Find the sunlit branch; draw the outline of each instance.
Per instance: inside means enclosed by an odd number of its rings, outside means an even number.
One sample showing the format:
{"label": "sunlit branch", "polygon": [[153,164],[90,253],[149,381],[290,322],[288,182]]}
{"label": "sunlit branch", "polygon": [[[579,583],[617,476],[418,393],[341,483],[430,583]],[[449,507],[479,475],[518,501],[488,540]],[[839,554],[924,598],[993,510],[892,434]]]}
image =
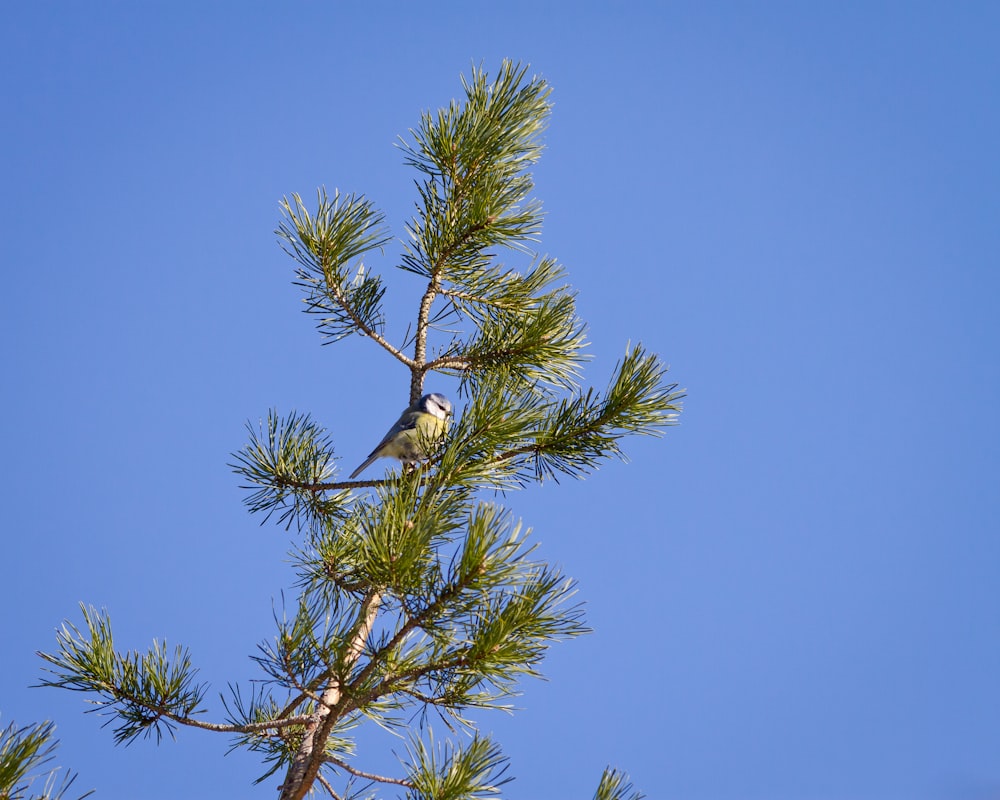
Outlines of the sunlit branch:
{"label": "sunlit branch", "polygon": [[406,780],[383,776],[361,770],[353,767],[342,760],[333,756],[327,755],[325,761],[332,764],[356,777],[377,782],[402,786],[408,788],[413,788],[412,782]]}

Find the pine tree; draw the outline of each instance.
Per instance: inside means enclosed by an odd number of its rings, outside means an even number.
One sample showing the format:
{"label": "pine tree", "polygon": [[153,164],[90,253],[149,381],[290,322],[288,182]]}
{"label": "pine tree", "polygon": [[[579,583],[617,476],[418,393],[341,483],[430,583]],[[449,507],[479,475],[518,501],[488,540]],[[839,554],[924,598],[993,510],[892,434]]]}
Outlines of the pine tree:
{"label": "pine tree", "polygon": [[[319,193],[314,211],[297,195],[285,200],[278,237],[296,264],[296,280],[321,335],[329,341],[364,336],[405,369],[410,403],[420,398],[429,372],[455,378],[461,412],[442,441],[424,442],[427,460],[377,480],[339,480],[332,437],[307,414],[270,412],[235,457],[234,467],[247,486],[249,509],[295,530],[296,601],[254,658],[266,679],[248,690],[231,684],[224,723],[204,722],[206,686],[196,683],[190,655],[155,642],[147,653],[115,652],[107,613],[83,607],[84,630],[64,624],[55,654],[44,654],[50,675],[44,683],[93,693],[115,721],[117,742],[189,726],[231,734],[237,745],[260,753],[267,768],[260,781],[280,773],[280,799],[298,800],[318,786],[337,799],[386,790],[419,799],[448,800],[496,794],[506,781],[506,761],[497,743],[477,732],[475,709],[506,708],[524,676],[534,676],[549,645],[586,631],[571,579],[533,557],[527,531],[497,499],[527,485],[564,476],[584,477],[609,457],[623,457],[619,440],[629,434],[659,434],[676,420],[681,394],[666,382],[663,363],[640,346],[627,348],[603,392],[580,385],[586,334],[561,266],[552,258],[533,256],[530,247],[541,231],[541,213],[528,169],[539,157],[550,88],[520,65],[504,62],[493,80],[480,68],[463,80],[464,100],[423,117],[401,146],[407,164],[417,170],[419,195],[398,266],[427,282],[405,340],[397,347],[385,334],[383,277],[369,271],[363,259],[392,241],[381,214],[364,196]],[[355,752],[352,730],[363,723],[376,723],[409,739],[398,775],[374,775]],[[603,800],[637,796],[623,774],[607,769],[594,796]],[[433,719],[444,721],[451,737],[442,742],[430,733]],[[523,261],[520,270],[506,267],[498,254]]]}

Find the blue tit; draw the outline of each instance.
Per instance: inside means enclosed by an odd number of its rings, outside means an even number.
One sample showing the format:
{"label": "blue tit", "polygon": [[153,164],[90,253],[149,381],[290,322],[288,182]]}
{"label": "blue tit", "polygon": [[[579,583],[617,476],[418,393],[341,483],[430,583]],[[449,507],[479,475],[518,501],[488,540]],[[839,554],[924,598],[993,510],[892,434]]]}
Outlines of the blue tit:
{"label": "blue tit", "polygon": [[353,479],[380,457],[393,457],[399,459],[405,465],[417,463],[430,455],[424,450],[430,447],[445,433],[452,410],[451,402],[439,392],[425,395],[404,411],[396,422],[363,463],[349,477]]}

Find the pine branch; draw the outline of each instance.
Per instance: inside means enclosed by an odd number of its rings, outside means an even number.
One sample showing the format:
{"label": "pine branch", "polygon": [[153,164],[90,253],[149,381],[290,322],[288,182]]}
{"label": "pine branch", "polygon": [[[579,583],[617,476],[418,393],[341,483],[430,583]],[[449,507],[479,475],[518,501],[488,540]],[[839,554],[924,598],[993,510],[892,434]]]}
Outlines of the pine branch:
{"label": "pine branch", "polygon": [[544,126],[549,89],[538,79],[522,86],[526,71],[505,60],[496,79],[490,84],[484,71],[474,69],[472,79],[463,83],[467,98],[464,105],[453,102],[447,112],[423,114],[420,127],[411,133],[415,142],[402,144],[407,162],[425,174],[427,179],[417,186],[421,198],[417,216],[408,226],[411,241],[404,254],[402,267],[430,280],[420,302],[415,328],[410,393],[411,403],[423,393],[429,323],[434,300],[445,288],[445,282],[458,282],[488,265],[490,256],[484,250],[499,245],[515,245],[536,235],[540,225],[540,211],[537,205],[518,206],[532,188],[531,178],[524,171],[541,153],[536,138]]}
{"label": "pine branch", "polygon": [[206,689],[194,683],[195,673],[188,652],[177,646],[173,662],[167,658],[166,645],[155,640],[147,653],[130,652],[123,655],[115,651],[108,614],[80,604],[87,630],[86,636],[67,621],[57,635],[59,650],[56,654],[38,653],[51,667],[46,670],[57,677],[42,680],[40,686],[54,686],[96,694],[101,699],[94,701],[98,712],[116,717],[121,721],[114,731],[115,743],[127,742],[141,734],[147,737],[154,733],[158,741],[165,731],[173,735],[175,723],[219,731],[231,731],[230,726],[216,725],[195,719]]}
{"label": "pine branch", "polygon": [[567,285],[553,286],[555,282],[565,278],[564,268],[554,258],[546,257],[534,260],[531,266],[524,272],[508,268],[501,264],[488,263],[475,270],[453,270],[449,272],[450,284],[441,288],[441,294],[452,301],[459,315],[477,320],[487,320],[491,312],[497,309],[512,312],[535,308],[541,301],[572,293]]}
{"label": "pine branch", "polygon": [[326,763],[332,764],[350,774],[363,779],[381,783],[402,786],[408,788],[413,788],[412,782],[406,780],[389,777],[367,772],[353,767],[342,760],[332,756],[325,756]]}
{"label": "pine branch", "polygon": [[[425,600],[419,600],[420,608],[409,608],[391,636],[371,651],[366,666],[349,682],[347,709],[359,709],[398,693],[425,695],[432,702],[458,710],[462,705],[497,707],[497,700],[512,693],[513,683],[519,675],[537,675],[533,666],[551,642],[583,633],[578,608],[560,608],[572,594],[572,584],[557,573],[526,560],[518,526],[511,528],[508,520],[497,507],[482,505],[467,525],[464,543],[440,587]],[[418,647],[404,653],[404,644],[420,630],[435,644],[429,649]],[[483,683],[491,683],[497,690],[491,693],[476,692]],[[414,689],[421,682],[427,683],[427,693]]]}
{"label": "pine branch", "polygon": [[287,418],[281,418],[274,409],[268,412],[266,427],[262,421],[256,430],[248,423],[249,443],[234,455],[235,463],[229,466],[249,483],[240,488],[255,490],[244,501],[252,513],[263,512],[265,523],[275,511],[280,511],[278,522],[288,528],[295,521],[301,529],[303,523],[341,516],[345,513],[351,499],[350,492],[341,491],[329,496],[322,493],[350,487],[343,484],[324,484],[324,480],[332,471],[333,445],[325,430],[312,421],[308,414],[291,413]]}
{"label": "pine branch", "polygon": [[627,435],[661,435],[663,428],[676,424],[683,392],[677,391],[677,384],[664,384],[665,368],[656,357],[637,346],[618,364],[607,391],[602,395],[592,389],[572,397],[543,405],[527,405],[516,396],[504,398],[486,386],[465,411],[470,421],[466,427],[464,416],[449,442],[439,468],[442,479],[500,488],[510,488],[549,478],[558,479],[559,473],[577,477],[585,475],[610,455],[627,460],[617,442]]}
{"label": "pine branch", "polygon": [[641,792],[635,791],[626,774],[608,767],[604,770],[597,790],[594,795],[594,800],[641,800],[645,796]]}
{"label": "pine branch", "polygon": [[384,216],[374,210],[370,202],[352,194],[342,201],[338,191],[331,200],[322,188],[318,193],[316,214],[312,216],[297,193],[281,202],[285,217],[276,232],[285,251],[300,264],[296,283],[306,291],[307,312],[321,316],[317,327],[332,342],[356,332],[371,338],[402,363],[411,366],[413,362],[381,336],[384,322],[381,305],[384,290],[378,277],[366,275],[362,263],[353,279],[349,279],[349,262],[374,249],[379,249],[391,239],[383,227]]}
{"label": "pine branch", "polygon": [[[30,794],[31,800],[61,800],[70,789],[77,776],[70,772],[60,773],[61,767],[49,767],[59,742],[53,738],[55,726],[51,721],[18,727],[13,722],[0,732],[0,798],[7,800],[28,800],[28,793],[35,781],[44,778],[41,794]],[[92,790],[80,796],[79,800],[94,794]]]}
{"label": "pine branch", "polygon": [[214,723],[195,718],[207,687],[193,684],[195,673],[188,652],[177,646],[172,663],[166,657],[166,644],[155,640],[146,655],[136,651],[120,654],[114,648],[110,619],[107,613],[81,605],[87,634],[66,621],[58,634],[59,652],[55,654],[39,653],[54,668],[46,670],[57,677],[41,681],[40,686],[54,686],[96,694],[103,699],[94,701],[98,712],[118,717],[123,721],[115,730],[115,741],[122,744],[139,735],[155,734],[158,741],[165,731],[173,735],[175,724],[221,733],[256,734],[304,724],[306,717],[249,721],[241,723]]}
{"label": "pine branch", "polygon": [[343,800],[341,796],[333,788],[323,775],[320,772],[317,776],[317,780],[334,800]]}
{"label": "pine branch", "polygon": [[498,745],[486,737],[476,736],[464,747],[447,743],[437,747],[431,732],[429,744],[425,745],[421,740],[414,739],[408,749],[408,755],[413,792],[412,797],[416,800],[463,800],[498,795],[502,786],[512,779],[504,776],[507,769],[507,761]]}

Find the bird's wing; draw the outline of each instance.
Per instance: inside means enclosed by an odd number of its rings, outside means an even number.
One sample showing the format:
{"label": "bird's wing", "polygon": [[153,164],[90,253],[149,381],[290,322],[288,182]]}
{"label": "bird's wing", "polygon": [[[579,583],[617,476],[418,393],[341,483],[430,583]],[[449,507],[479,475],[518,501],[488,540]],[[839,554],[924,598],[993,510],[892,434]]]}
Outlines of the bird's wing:
{"label": "bird's wing", "polygon": [[397,421],[378,444],[371,452],[363,464],[358,467],[350,476],[349,479],[353,479],[376,460],[380,457],[380,452],[386,445],[403,431],[415,429],[417,425],[419,414],[410,412],[406,412]]}
{"label": "bird's wing", "polygon": [[418,414],[410,413],[404,413],[397,421],[373,450],[370,455],[374,455],[377,452],[402,432],[406,430],[416,429]]}

